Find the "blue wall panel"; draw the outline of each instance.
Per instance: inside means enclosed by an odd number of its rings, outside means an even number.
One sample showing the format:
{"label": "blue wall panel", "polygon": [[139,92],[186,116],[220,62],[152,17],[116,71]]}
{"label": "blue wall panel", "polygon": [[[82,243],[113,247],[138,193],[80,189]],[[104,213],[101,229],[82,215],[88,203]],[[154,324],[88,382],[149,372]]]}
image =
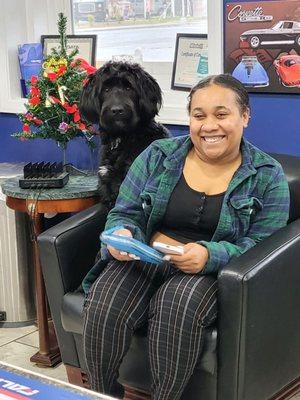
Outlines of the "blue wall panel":
{"label": "blue wall panel", "polygon": [[[62,151],[53,140],[46,140],[40,139],[21,141],[15,138],[11,137],[11,134],[21,130],[21,124],[17,116],[13,114],[8,114],[0,113],[0,162],[18,162],[41,161],[62,161],[63,156]],[[93,169],[97,163],[98,151],[95,151],[93,155],[83,139],[79,138],[70,142],[67,149],[66,156],[67,162],[72,163],[79,168]],[[96,139],[96,145],[98,145],[98,141]]]}
{"label": "blue wall panel", "polygon": [[[12,133],[17,132],[21,130],[21,124],[17,116],[13,114],[0,113],[0,162],[18,162],[41,161],[62,161],[62,151],[53,140],[46,140],[38,139],[25,141],[21,141],[15,138],[11,137]],[[99,140],[95,140],[97,148],[92,154],[88,147],[83,139],[75,139],[68,144],[67,155],[67,162],[73,163],[76,167],[90,169],[95,168],[98,162],[99,144]],[[174,136],[183,135],[188,133],[188,126],[183,126],[169,125],[168,127]]]}
{"label": "blue wall panel", "polygon": [[[264,150],[269,152],[282,153],[300,156],[300,97],[297,95],[283,95],[251,94],[252,117],[249,126],[246,130],[245,135],[252,143]],[[54,141],[50,140],[35,140],[22,142],[10,136],[11,134],[20,130],[21,125],[16,115],[12,114],[0,114],[0,162],[18,162],[41,161],[45,160],[50,161],[58,161],[62,160],[62,153]],[[69,144],[67,152],[67,161],[72,163],[79,168],[85,168],[90,169],[95,168],[98,162],[98,150],[96,150],[92,156],[88,147],[82,139],[76,139]],[[188,133],[188,126],[168,125],[168,127],[174,136],[182,135]]]}
{"label": "blue wall panel", "polygon": [[271,152],[288,154],[300,156],[300,95],[260,94],[250,94],[251,113],[252,117],[248,127],[245,133],[246,138],[254,144],[265,151]]}

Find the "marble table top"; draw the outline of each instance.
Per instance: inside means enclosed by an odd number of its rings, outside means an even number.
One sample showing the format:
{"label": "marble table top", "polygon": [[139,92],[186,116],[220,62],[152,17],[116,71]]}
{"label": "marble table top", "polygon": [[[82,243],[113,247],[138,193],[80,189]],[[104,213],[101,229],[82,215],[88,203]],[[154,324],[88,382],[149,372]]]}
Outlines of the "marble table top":
{"label": "marble table top", "polygon": [[68,183],[63,188],[47,189],[23,189],[19,187],[19,177],[15,177],[2,180],[1,184],[2,192],[7,196],[22,199],[35,199],[38,197],[39,200],[57,200],[62,199],[85,198],[94,196],[98,194],[97,186],[98,184],[98,179],[97,175],[70,175]]}

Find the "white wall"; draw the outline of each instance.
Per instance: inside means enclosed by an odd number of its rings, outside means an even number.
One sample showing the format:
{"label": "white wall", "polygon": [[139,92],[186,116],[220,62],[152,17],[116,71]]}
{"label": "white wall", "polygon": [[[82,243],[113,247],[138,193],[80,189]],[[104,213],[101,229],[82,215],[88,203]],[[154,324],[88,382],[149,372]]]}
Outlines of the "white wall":
{"label": "white wall", "polygon": [[0,16],[0,82],[0,112],[6,112],[17,113],[24,110],[24,100],[20,96],[19,68],[17,56],[17,46],[22,43],[39,42],[41,34],[57,34],[57,28],[56,23],[58,13],[61,11],[68,16],[68,20],[71,21],[69,0],[44,0],[40,1],[32,0],[0,0],[1,9]]}

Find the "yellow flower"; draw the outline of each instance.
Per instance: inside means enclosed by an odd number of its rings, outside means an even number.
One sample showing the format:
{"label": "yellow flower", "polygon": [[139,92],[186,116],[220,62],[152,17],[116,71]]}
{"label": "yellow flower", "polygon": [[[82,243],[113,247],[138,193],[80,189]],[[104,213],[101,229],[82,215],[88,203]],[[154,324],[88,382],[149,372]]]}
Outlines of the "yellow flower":
{"label": "yellow flower", "polygon": [[66,68],[68,64],[66,59],[62,58],[56,59],[53,57],[52,57],[43,63],[44,74],[42,74],[46,77],[49,72],[56,73],[58,72],[60,67],[65,66]]}

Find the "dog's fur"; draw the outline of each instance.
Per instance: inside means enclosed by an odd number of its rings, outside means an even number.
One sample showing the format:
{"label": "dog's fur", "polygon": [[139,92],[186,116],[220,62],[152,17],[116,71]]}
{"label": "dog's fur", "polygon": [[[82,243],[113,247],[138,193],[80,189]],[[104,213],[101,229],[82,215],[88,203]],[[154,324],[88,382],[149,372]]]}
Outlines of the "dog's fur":
{"label": "dog's fur", "polygon": [[142,69],[141,65],[122,62],[108,62],[96,72],[90,76],[82,92],[80,103],[80,112],[89,122],[99,123],[101,138],[101,157],[99,169],[99,187],[101,200],[109,209],[113,207],[121,184],[132,162],[152,141],[169,136],[168,131],[160,124],[155,122],[154,118],[160,110],[162,99],[160,87],[154,78]]}

